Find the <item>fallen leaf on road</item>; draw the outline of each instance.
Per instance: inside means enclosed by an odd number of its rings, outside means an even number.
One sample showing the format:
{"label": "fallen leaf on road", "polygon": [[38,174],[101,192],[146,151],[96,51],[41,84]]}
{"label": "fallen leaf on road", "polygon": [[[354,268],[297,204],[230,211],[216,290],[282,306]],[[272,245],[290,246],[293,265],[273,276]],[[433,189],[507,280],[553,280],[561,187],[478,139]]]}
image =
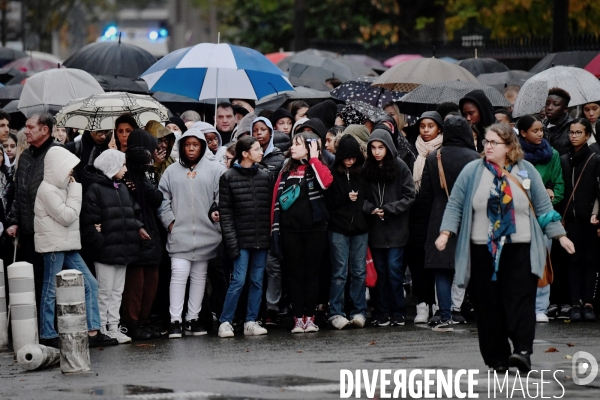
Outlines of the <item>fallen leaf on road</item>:
{"label": "fallen leaf on road", "polygon": [[559,352],[559,350],[553,347],[548,348],[545,352],[547,353],[558,352]]}
{"label": "fallen leaf on road", "polygon": [[572,356],[571,355],[567,355],[563,357],[566,359],[570,359],[568,360],[572,359]]}
{"label": "fallen leaf on road", "polygon": [[376,345],[376,342],[374,341],[372,341],[368,344],[371,345]]}
{"label": "fallen leaf on road", "polygon": [[246,352],[250,352],[251,351],[247,349]]}
{"label": "fallen leaf on road", "polygon": [[303,351],[301,350],[299,351],[296,352],[298,353],[303,353]]}
{"label": "fallen leaf on road", "polygon": [[104,348],[100,348],[102,347],[99,348],[97,349],[101,351],[104,350]]}
{"label": "fallen leaf on road", "polygon": [[136,344],[135,347],[155,347],[155,345],[154,344],[144,343],[139,343],[141,344]]}
{"label": "fallen leaf on road", "polygon": [[576,345],[573,343],[567,343],[567,346],[569,347],[573,347]]}

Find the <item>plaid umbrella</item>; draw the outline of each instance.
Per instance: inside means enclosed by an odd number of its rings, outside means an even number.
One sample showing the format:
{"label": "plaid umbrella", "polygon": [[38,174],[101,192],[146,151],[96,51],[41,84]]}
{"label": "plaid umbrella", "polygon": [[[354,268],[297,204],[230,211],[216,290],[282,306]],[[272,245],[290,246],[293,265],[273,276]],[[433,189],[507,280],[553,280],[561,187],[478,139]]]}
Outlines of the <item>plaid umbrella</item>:
{"label": "plaid umbrella", "polygon": [[480,84],[462,81],[447,81],[421,85],[420,86],[400,99],[399,107],[402,112],[414,115],[420,115],[426,111],[435,110],[439,104],[446,102],[452,102],[458,104],[460,100],[470,91],[478,89],[483,91],[494,107],[509,107],[510,103],[505,99],[503,95],[494,88]]}
{"label": "plaid umbrella", "polygon": [[57,127],[66,127],[77,128],[85,130],[107,130],[114,129],[114,120],[123,113],[131,113],[139,126],[145,126],[149,120],[164,121],[168,121],[168,110],[155,99],[146,95],[140,95],[121,92],[110,92],[112,93],[98,94],[81,99],[77,99],[64,106],[56,116],[56,121]]}
{"label": "plaid umbrella", "polygon": [[400,92],[392,92],[384,88],[380,87],[371,86],[371,83],[367,81],[347,81],[330,92],[333,98],[347,102],[352,101],[361,101],[375,107],[381,108],[390,101],[397,101],[406,93]]}

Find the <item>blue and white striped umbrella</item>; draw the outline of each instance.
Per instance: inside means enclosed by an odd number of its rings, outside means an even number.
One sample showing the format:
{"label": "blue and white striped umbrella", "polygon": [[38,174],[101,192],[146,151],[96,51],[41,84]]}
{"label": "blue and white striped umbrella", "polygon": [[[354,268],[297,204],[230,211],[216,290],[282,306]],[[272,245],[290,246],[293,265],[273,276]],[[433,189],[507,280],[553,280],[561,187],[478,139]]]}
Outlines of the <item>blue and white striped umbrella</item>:
{"label": "blue and white striped umbrella", "polygon": [[174,51],[157,62],[140,76],[148,83],[150,92],[160,91],[177,94],[200,100],[220,98],[238,98],[258,100],[270,94],[290,91],[294,90],[288,79],[282,71],[262,54],[249,48],[227,44],[202,43],[194,46]]}

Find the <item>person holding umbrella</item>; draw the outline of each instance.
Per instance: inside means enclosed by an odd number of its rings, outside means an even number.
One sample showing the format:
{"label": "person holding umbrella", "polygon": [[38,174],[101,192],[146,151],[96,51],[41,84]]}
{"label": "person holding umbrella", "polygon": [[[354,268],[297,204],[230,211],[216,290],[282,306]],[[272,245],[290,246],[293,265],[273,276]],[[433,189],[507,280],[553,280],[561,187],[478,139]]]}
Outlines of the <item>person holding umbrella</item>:
{"label": "person holding umbrella", "polygon": [[[532,164],[523,160],[523,154],[514,131],[506,125],[494,124],[487,129],[484,141],[485,159],[473,161],[466,165],[456,180],[445,210],[438,238],[435,243],[437,249],[443,252],[451,236],[458,236],[456,250],[455,266],[456,282],[459,288],[469,286],[475,306],[480,348],[485,364],[502,373],[510,367],[516,367],[523,372],[530,372],[535,332],[535,305],[537,282],[544,274],[546,259],[546,242],[543,234],[558,239],[562,247],[572,254],[576,249],[560,223],[560,216],[554,210],[540,175]],[[509,339],[513,342],[512,355]]]}
{"label": "person holding umbrella", "polygon": [[568,92],[560,88],[553,88],[549,90],[545,107],[545,114],[546,118],[543,122],[544,128],[544,134],[546,138],[550,142],[551,146],[557,150],[561,156],[568,153],[572,148],[568,132],[570,124],[573,120],[568,113],[568,105],[571,98]]}

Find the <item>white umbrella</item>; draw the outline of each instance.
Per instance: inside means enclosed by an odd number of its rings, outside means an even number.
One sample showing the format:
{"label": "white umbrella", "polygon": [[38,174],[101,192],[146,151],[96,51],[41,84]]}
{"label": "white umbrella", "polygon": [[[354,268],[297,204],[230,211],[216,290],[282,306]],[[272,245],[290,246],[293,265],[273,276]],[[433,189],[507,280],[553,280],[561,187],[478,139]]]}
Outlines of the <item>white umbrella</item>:
{"label": "white umbrella", "polygon": [[40,72],[27,79],[19,100],[18,107],[21,112],[28,117],[34,114],[39,113],[57,111],[72,100],[96,94],[104,93],[104,91],[97,81],[88,73],[82,70],[61,68]]}
{"label": "white umbrella", "polygon": [[513,116],[518,117],[529,114],[537,113],[545,106],[548,90],[555,87],[561,88],[569,93],[571,98],[569,103],[569,107],[577,106],[596,101],[600,101],[600,81],[591,73],[581,68],[560,66],[556,66],[536,74],[527,80],[520,90],[514,105]]}
{"label": "white umbrella", "polygon": [[86,98],[74,100],[62,108],[56,116],[56,123],[57,127],[68,127],[86,130],[109,130],[114,129],[114,122],[117,117],[124,113],[131,113],[139,126],[145,126],[150,120],[163,121],[168,121],[168,110],[155,99],[147,95],[132,94],[123,92],[112,92],[97,95],[93,95]]}

